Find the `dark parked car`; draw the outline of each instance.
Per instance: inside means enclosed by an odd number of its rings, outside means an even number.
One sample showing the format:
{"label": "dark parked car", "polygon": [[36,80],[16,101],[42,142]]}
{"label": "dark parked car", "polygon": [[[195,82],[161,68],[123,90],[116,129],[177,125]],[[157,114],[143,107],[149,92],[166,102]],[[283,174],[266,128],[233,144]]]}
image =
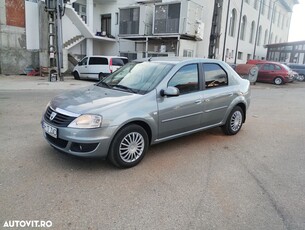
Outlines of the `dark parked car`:
{"label": "dark parked car", "polygon": [[206,59],[153,58],[130,62],[95,85],[83,89],[67,92],[54,98],[48,105],[42,120],[43,133],[48,142],[55,148],[66,153],[85,157],[98,156],[109,159],[113,164],[119,167],[133,167],[141,161],[150,145],[186,135],[213,127],[221,127],[226,135],[233,135],[238,133],[246,119],[246,112],[250,102],[250,81],[240,78],[238,74],[224,62]]}
{"label": "dark parked car", "polygon": [[301,64],[289,63],[285,63],[286,65],[294,71],[298,73],[298,75],[299,75],[297,80],[302,81],[304,81],[305,79],[305,64]]}
{"label": "dark parked car", "polygon": [[253,64],[257,65],[259,69],[258,72],[257,82],[264,82],[273,83],[277,85],[288,83],[293,81],[294,77],[293,71],[287,66],[283,64],[276,62],[267,61],[261,60],[248,60],[247,64]]}

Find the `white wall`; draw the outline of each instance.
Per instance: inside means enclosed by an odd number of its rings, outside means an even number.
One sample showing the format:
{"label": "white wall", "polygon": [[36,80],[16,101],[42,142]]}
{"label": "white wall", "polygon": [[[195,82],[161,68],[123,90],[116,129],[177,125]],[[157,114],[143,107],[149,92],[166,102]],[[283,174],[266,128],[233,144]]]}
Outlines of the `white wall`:
{"label": "white wall", "polygon": [[39,31],[39,20],[37,20],[39,17],[39,8],[38,4],[33,2],[25,1],[25,7],[26,35],[26,46],[28,50],[37,50],[40,48]]}
{"label": "white wall", "polygon": [[70,19],[66,16],[65,15],[62,19],[62,23],[63,37],[63,43],[64,43],[74,37],[78,35],[81,35],[80,31],[78,29]]}

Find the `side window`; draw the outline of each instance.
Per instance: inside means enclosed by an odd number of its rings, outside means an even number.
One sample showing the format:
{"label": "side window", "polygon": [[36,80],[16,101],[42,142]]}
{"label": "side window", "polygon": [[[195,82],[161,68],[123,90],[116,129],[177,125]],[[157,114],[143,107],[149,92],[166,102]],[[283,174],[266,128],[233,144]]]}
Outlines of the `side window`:
{"label": "side window", "polygon": [[203,64],[205,80],[205,86],[208,90],[208,88],[212,88],[224,86],[228,85],[228,77],[226,72],[217,64]]}
{"label": "side window", "polygon": [[107,58],[97,57],[91,57],[89,61],[89,65],[107,65],[108,63],[108,62]]}
{"label": "side window", "polygon": [[80,66],[88,64],[87,63],[88,57],[85,58],[80,61],[82,62],[79,62],[79,64]]}
{"label": "side window", "polygon": [[275,66],[275,70],[281,70],[283,69],[279,66],[277,65],[273,65]]}
{"label": "side window", "polygon": [[178,88],[180,92],[180,94],[184,94],[197,91],[199,90],[199,83],[198,76],[199,76],[198,72],[198,68],[197,64],[191,64],[183,67],[174,75],[170,81],[169,80],[168,86],[173,86]]}

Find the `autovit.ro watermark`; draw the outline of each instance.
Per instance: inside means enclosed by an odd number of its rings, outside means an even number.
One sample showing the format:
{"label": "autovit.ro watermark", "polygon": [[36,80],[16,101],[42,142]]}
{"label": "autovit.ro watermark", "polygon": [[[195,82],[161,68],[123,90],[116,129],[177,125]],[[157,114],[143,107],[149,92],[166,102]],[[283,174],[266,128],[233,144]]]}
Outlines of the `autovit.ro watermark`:
{"label": "autovit.ro watermark", "polygon": [[3,227],[6,228],[48,228],[52,227],[52,221],[48,220],[8,220],[4,222]]}

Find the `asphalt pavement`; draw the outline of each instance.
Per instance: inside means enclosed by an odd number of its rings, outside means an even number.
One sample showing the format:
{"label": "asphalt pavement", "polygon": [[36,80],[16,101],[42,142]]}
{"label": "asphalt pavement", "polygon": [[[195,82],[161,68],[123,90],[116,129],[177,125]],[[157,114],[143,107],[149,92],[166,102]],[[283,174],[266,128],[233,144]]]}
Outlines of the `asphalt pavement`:
{"label": "asphalt pavement", "polygon": [[117,169],[104,160],[79,158],[56,152],[43,138],[40,120],[48,101],[57,94],[68,90],[86,86],[95,83],[88,81],[77,81],[68,76],[64,82],[48,82],[47,78],[22,76],[0,76],[0,228],[7,224],[26,223],[21,221],[49,221],[53,226],[44,229],[179,229],[253,229],[284,230],[305,229],[305,100],[305,82],[297,82],[280,86],[258,83],[252,86],[252,99],[246,122],[236,136],[226,136],[217,128],[152,146],[141,163],[134,168],[123,170]]}

